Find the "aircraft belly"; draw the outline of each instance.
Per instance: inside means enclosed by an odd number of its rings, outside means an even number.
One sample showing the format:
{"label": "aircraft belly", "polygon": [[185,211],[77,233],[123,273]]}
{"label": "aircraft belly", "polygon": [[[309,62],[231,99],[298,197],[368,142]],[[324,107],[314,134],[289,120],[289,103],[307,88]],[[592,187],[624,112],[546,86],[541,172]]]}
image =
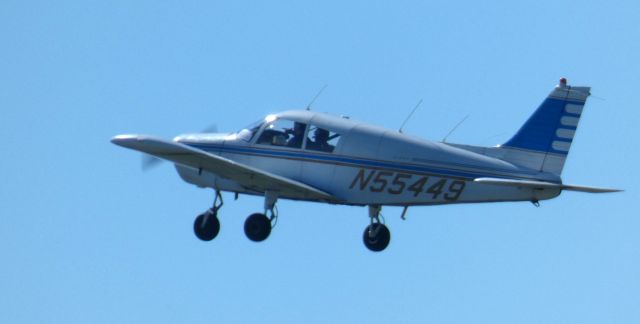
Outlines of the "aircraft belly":
{"label": "aircraft belly", "polygon": [[559,190],[539,190],[527,188],[509,187],[474,183],[473,179],[438,175],[434,174],[413,173],[386,169],[373,169],[345,166],[336,168],[332,193],[353,204],[366,205],[374,204],[385,205],[429,205],[476,202],[509,201],[525,201],[549,199],[559,195]]}

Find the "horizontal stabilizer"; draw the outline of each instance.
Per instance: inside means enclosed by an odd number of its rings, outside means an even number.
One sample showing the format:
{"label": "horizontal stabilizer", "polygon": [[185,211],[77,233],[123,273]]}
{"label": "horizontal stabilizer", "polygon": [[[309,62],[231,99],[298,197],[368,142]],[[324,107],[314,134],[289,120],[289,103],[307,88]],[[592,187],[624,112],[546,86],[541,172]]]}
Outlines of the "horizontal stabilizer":
{"label": "horizontal stabilizer", "polygon": [[592,187],[572,185],[542,181],[530,180],[509,179],[495,178],[477,178],[473,180],[475,182],[487,184],[527,188],[538,189],[557,189],[593,193],[601,193],[618,192],[623,191],[618,189]]}
{"label": "horizontal stabilizer", "polygon": [[146,153],[159,158],[171,161],[178,164],[208,171],[217,175],[237,182],[243,186],[259,192],[275,191],[287,196],[306,199],[325,200],[337,200],[333,195],[295,180],[284,177],[227,159],[223,157],[183,144],[143,135],[118,135],[111,140],[114,144],[138,151]]}
{"label": "horizontal stabilizer", "polygon": [[581,192],[596,193],[601,193],[620,192],[624,190],[611,188],[606,188],[590,187],[586,186],[570,185],[563,185],[563,190],[577,191]]}

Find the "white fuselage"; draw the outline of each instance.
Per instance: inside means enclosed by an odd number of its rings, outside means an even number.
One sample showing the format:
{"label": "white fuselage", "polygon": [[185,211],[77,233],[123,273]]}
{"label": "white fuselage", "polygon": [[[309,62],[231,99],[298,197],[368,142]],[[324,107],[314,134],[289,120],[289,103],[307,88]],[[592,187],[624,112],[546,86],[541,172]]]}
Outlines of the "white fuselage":
{"label": "white fuselage", "polygon": [[[540,190],[528,188],[498,186],[478,183],[473,180],[480,177],[511,178],[560,182],[559,177],[552,174],[516,166],[508,162],[443,143],[437,143],[420,139],[394,131],[323,114],[301,111],[279,113],[278,118],[288,118],[299,122],[313,123],[340,133],[341,137],[333,152],[329,153],[309,150],[258,144],[254,140],[246,141],[233,134],[197,134],[178,136],[176,141],[240,163],[307,184],[330,194],[338,198],[330,203],[356,205],[396,205],[400,206],[479,202],[510,201],[534,201],[553,198],[560,194],[560,190]],[[179,174],[185,181],[201,187],[210,187],[218,190],[248,194],[261,194],[217,175],[189,167],[176,165]],[[284,196],[280,198],[296,198]]]}

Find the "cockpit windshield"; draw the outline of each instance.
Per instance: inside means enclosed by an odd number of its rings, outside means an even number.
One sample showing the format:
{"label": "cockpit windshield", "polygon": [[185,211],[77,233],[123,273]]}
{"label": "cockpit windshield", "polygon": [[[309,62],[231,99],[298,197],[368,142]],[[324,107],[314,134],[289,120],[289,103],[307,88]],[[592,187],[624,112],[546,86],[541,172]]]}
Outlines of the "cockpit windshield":
{"label": "cockpit windshield", "polygon": [[266,120],[262,119],[260,120],[255,122],[245,127],[237,133],[237,138],[238,138],[247,142],[250,142],[262,125],[263,125],[265,121]]}

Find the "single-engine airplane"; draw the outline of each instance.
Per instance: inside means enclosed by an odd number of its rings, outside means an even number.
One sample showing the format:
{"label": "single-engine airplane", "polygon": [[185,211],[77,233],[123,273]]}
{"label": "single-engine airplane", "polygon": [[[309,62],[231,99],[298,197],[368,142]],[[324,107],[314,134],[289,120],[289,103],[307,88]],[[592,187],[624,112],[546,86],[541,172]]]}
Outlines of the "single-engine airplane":
{"label": "single-engine airplane", "polygon": [[221,191],[244,194],[264,196],[264,211],[249,215],[244,224],[245,235],[252,241],[263,241],[269,236],[278,216],[276,206],[277,199],[290,199],[346,205],[368,206],[369,224],[362,235],[365,246],[372,251],[383,251],[390,243],[390,233],[380,214],[382,206],[403,206],[403,218],[408,207],[443,204],[515,201],[528,201],[537,205],[539,201],[556,197],[564,190],[594,193],[616,192],[621,190],[563,184],[561,174],[587,98],[590,94],[590,87],[571,87],[563,77],[559,83],[513,137],[504,144],[493,147],[484,147],[428,141],[391,130],[344,118],[307,110],[287,111],[271,115],[235,133],[196,133],[177,136],[171,141],[143,135],[118,135],[111,140],[115,144],[173,162],[181,178],[188,183],[215,190],[214,206],[197,217],[194,223],[195,235],[202,240],[209,241],[217,236],[220,226],[217,214],[223,204]]}

